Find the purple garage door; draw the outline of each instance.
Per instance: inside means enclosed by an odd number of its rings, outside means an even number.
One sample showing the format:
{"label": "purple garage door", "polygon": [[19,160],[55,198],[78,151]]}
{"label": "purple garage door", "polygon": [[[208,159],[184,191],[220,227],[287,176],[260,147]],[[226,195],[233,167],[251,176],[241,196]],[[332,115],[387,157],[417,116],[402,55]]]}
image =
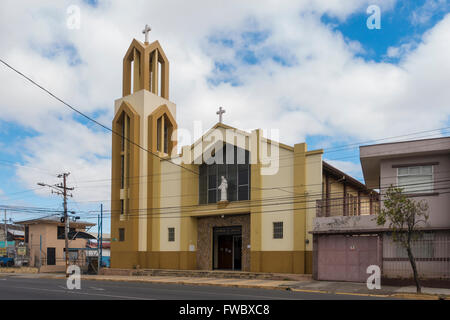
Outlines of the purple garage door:
{"label": "purple garage door", "polygon": [[369,275],[366,272],[368,265],[380,265],[378,254],[378,235],[359,235],[355,236],[337,235],[321,235],[318,239],[318,280],[362,282],[366,282]]}

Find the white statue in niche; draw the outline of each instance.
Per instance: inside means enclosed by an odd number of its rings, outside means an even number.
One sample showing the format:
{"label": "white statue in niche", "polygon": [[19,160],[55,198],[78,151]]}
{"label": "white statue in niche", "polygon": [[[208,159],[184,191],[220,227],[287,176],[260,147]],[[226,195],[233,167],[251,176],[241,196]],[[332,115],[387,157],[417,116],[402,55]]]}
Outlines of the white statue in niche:
{"label": "white statue in niche", "polygon": [[228,201],[227,198],[227,191],[228,185],[227,181],[224,176],[221,176],[221,183],[218,188],[221,192],[220,202],[224,201]]}

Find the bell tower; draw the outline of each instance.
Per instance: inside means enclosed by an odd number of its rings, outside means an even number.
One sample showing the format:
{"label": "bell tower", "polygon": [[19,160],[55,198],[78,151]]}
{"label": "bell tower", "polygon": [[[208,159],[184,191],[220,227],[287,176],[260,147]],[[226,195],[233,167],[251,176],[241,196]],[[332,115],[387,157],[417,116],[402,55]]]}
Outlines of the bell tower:
{"label": "bell tower", "polygon": [[148,42],[142,43],[134,39],[131,44],[123,60],[123,96],[127,96],[140,90],[145,89],[165,99],[169,100],[169,62],[163,50],[158,41],[149,44]]}
{"label": "bell tower", "polygon": [[169,62],[159,42],[148,43],[148,35],[150,28],[146,25],[144,30],[145,42],[133,39],[123,59],[122,97],[115,101],[115,115],[112,125],[114,133],[112,137],[112,173],[111,196],[111,236],[118,241],[112,242],[111,261],[112,266],[130,268],[134,265],[149,266],[149,256],[154,252],[159,250],[159,218],[152,218],[152,209],[159,206],[161,161],[176,152],[177,140],[176,105],[169,100]]}

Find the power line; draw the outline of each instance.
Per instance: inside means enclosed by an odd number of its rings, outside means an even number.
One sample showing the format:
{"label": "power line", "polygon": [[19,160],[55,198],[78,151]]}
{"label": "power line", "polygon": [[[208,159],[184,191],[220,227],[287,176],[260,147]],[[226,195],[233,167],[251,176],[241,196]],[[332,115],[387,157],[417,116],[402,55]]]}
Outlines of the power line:
{"label": "power line", "polygon": [[[173,219],[190,218],[193,216],[185,215],[180,215],[176,216],[172,215],[168,216],[163,215],[168,215],[173,213],[160,213],[158,214],[140,214],[128,215],[128,217],[135,219]],[[309,206],[296,208],[294,207],[287,209],[266,210],[256,211],[252,211],[242,212],[242,214],[255,214],[259,213],[264,214],[269,214],[281,212],[289,213],[290,214],[297,210],[317,209],[317,206]],[[331,204],[327,207],[346,207],[342,202],[337,204]],[[298,202],[289,202],[292,203],[297,203],[295,204],[301,203],[305,204],[313,201],[302,201]],[[89,216],[82,219],[96,219],[96,216]],[[450,191],[446,191],[444,192],[440,192],[440,194],[449,194]],[[113,219],[112,215],[106,216],[107,219]],[[203,216],[196,216],[197,218],[201,218]],[[322,206],[323,209],[328,206]],[[279,205],[284,205],[283,203]],[[365,215],[370,215],[369,213]],[[114,217],[115,218],[119,217]]]}
{"label": "power line", "polygon": [[4,61],[4,60],[0,59],[0,62],[27,80],[31,83],[39,88],[75,112],[108,131],[115,134],[121,138],[126,140],[132,144],[146,152],[147,152],[157,157],[162,160],[167,161],[179,167],[189,171],[195,174],[197,174],[196,172],[190,169],[178,164],[155,153],[145,148],[126,137],[117,132],[87,115],[63,100],[44,87],[33,80],[21,72]]}
{"label": "power line", "polygon": [[[137,212],[141,216],[145,216],[145,214],[141,214],[138,212],[153,210],[179,210],[183,209],[196,208],[195,212],[210,212],[211,208],[198,208],[198,205],[186,205],[184,206],[158,207],[148,208],[142,208],[129,210],[129,212]],[[314,198],[316,199],[306,200],[303,202],[314,202],[318,200],[325,200],[318,197],[323,197],[323,193],[319,193],[314,195],[300,195],[276,199],[272,199],[273,201],[282,200],[292,200],[300,198]],[[263,204],[252,204],[251,202],[255,200],[247,200],[251,204],[242,204],[242,206],[234,206],[233,209],[246,209],[250,207],[259,206]],[[304,203],[301,201],[288,201],[290,202],[268,203],[264,203],[264,206],[281,205],[296,203]],[[429,185],[429,182],[424,182],[418,183],[403,185],[407,187],[426,185]],[[450,185],[449,187],[434,188],[435,191],[441,190],[445,190],[450,189]],[[108,210],[103,212],[109,212],[113,213],[120,212],[120,210]],[[429,192],[429,189],[425,189],[423,190],[415,190],[415,192],[421,191],[425,191]],[[450,178],[444,181],[446,182],[450,182]],[[387,189],[390,187],[385,187],[382,189]],[[384,195],[384,193],[381,193],[380,196]],[[338,192],[342,195],[342,191]],[[264,199],[260,199],[258,200],[264,201]],[[98,212],[96,211],[90,211],[93,212]]]}
{"label": "power line", "polygon": [[[153,213],[149,214],[131,213],[127,214],[127,217],[134,218],[144,218],[150,216],[162,215],[167,214],[171,214],[171,212],[166,212],[164,213]],[[312,199],[310,200],[296,201],[282,202],[267,204],[269,206],[277,206],[289,204],[301,203],[305,203],[316,202],[316,199]],[[157,210],[171,209],[175,208],[180,209],[185,206],[177,206],[179,207],[153,208],[147,208],[143,209],[131,210],[131,212],[138,212],[144,210],[159,209]],[[15,211],[14,209],[22,210],[25,208],[31,208],[29,207],[20,207],[4,206],[0,206],[0,209],[8,208],[8,210]],[[444,192],[440,192],[440,194],[445,194],[450,192],[445,191],[449,189],[450,187],[443,187],[441,188],[434,188],[433,192],[441,190],[444,190]],[[273,212],[288,211],[293,209],[283,209],[279,210],[265,210],[262,212]],[[408,184],[407,186],[429,185],[429,182],[424,182],[422,183]],[[33,209],[45,210],[47,213],[50,209],[60,213],[62,212],[54,209],[44,208],[38,208],[30,207]],[[303,196],[288,197],[284,199],[290,199],[311,197],[311,195],[307,195]],[[88,215],[93,213],[97,211],[89,211],[85,213]],[[166,217],[162,216],[161,218],[175,218],[178,216],[174,216]],[[428,189],[426,190],[415,190],[416,192],[425,191],[431,191]],[[344,198],[332,198],[329,200],[338,200]],[[241,208],[248,208],[250,205],[246,205]],[[110,210],[109,212],[112,214],[116,211]],[[340,206],[343,204],[331,205],[334,206]],[[83,219],[88,218],[88,216],[83,216]],[[197,205],[193,205],[190,207],[197,207]],[[308,208],[317,208],[315,206]],[[209,212],[208,208],[205,210]],[[198,209],[196,212],[200,212]],[[54,214],[50,215],[54,217]],[[236,207],[233,208],[236,209]]]}

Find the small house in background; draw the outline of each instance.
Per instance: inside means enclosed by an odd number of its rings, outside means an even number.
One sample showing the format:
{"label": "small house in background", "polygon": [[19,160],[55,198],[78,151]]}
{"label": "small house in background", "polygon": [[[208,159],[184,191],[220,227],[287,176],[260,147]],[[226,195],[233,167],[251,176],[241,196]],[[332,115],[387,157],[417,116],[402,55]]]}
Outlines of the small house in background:
{"label": "small house in background", "polygon": [[[110,234],[103,233],[102,238],[102,261],[102,267],[106,267],[109,268],[110,266],[110,255],[111,241]],[[87,250],[87,254],[92,257],[98,257],[98,250],[99,234],[95,232],[90,232],[90,233],[95,239],[88,240],[87,247],[92,250]]]}
{"label": "small house in background", "polygon": [[[14,246],[19,245],[20,242],[24,240],[24,228],[22,225],[12,224],[8,224],[6,225],[7,235],[7,240],[9,245],[13,245]],[[0,247],[4,247],[5,235],[5,228],[4,224],[0,224]]]}
{"label": "small house in background", "polygon": [[[33,267],[40,267],[40,272],[59,272],[65,270],[65,224],[62,222],[60,214],[48,217],[22,221],[16,223],[24,226],[24,241],[29,253],[29,265]],[[70,230],[68,234],[69,242],[69,263],[79,265],[82,269],[87,267],[85,250],[88,240],[95,238],[87,232],[89,228],[95,225],[94,223],[79,221],[70,221]]]}
{"label": "small house in background", "polygon": [[0,227],[0,256],[5,256],[16,257],[18,248],[19,248],[23,245],[24,237],[24,228],[22,225],[12,224],[7,224],[6,227],[7,233],[7,237],[5,237],[5,226],[3,223]]}

